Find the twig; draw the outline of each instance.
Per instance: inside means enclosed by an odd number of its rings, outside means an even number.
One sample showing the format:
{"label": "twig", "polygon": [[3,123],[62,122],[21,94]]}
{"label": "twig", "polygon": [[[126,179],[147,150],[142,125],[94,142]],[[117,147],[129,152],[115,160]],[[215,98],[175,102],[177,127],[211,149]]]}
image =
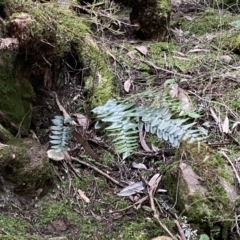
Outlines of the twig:
{"label": "twig", "polygon": [[186,238],[182,228],[181,227],[178,221],[179,220],[174,220],[174,221],[176,225],[181,238],[181,240],[186,240]]}
{"label": "twig", "polygon": [[163,72],[169,73],[185,78],[189,79],[193,77],[192,76],[179,73],[165,69],[155,65],[155,64],[149,61],[145,60],[141,60],[141,62],[145,63],[150,66],[158,70],[165,71]]}
{"label": "twig", "polygon": [[221,151],[222,155],[227,159],[231,166],[235,174],[239,184],[240,184],[240,178],[238,173],[234,165],[227,155],[226,154],[225,152]]}
{"label": "twig", "polygon": [[[167,227],[166,225],[161,222],[159,218],[159,214],[157,212],[155,207],[154,200],[153,196],[159,183],[161,179],[161,178],[160,174],[155,180],[153,184],[149,184],[148,189],[148,193],[150,201],[151,208],[153,212],[153,218],[157,219],[156,220],[162,228],[167,233],[172,237],[172,239],[176,240],[176,239]],[[152,178],[149,183],[150,183],[153,178]]]}
{"label": "twig", "polygon": [[239,115],[238,115],[230,108],[225,104],[215,101],[208,100],[201,97],[194,92],[193,91],[189,91],[187,92],[196,96],[196,97],[203,101],[210,103],[214,103],[224,107],[229,111],[232,115],[233,116],[237,119],[238,119],[240,118]]}
{"label": "twig", "polygon": [[154,216],[154,217],[157,221],[159,224],[165,231],[166,232],[169,234],[169,237],[170,235],[173,240],[177,240],[172,234],[166,226],[166,225],[161,222],[159,218],[159,216]]}
{"label": "twig", "polygon": [[141,204],[148,199],[148,196],[146,196],[142,198],[133,204],[121,209],[113,211],[114,213],[117,212],[122,212],[134,207],[135,206],[139,204]]}
{"label": "twig", "polygon": [[85,161],[83,161],[77,158],[73,157],[71,157],[71,159],[88,167],[94,170],[104,176],[111,181],[117,185],[121,187],[124,187],[123,184],[122,184],[118,181],[111,177],[107,174],[96,167],[90,164]]}

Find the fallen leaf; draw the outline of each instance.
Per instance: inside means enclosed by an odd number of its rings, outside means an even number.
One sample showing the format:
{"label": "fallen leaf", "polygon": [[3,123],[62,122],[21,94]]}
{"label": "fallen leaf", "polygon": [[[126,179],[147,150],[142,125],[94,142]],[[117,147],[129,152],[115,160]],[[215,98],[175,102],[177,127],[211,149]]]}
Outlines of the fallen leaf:
{"label": "fallen leaf", "polygon": [[240,122],[235,122],[232,127],[232,129],[233,131],[235,127],[236,128],[240,123]]}
{"label": "fallen leaf", "polygon": [[229,119],[226,115],[224,122],[222,124],[222,129],[223,133],[229,133]]}
{"label": "fallen leaf", "polygon": [[193,21],[193,18],[189,16],[184,16],[185,19],[189,21]]}
{"label": "fallen leaf", "polygon": [[177,97],[178,97],[178,87],[179,89],[178,84],[171,84],[170,87],[171,91],[170,89],[169,94],[172,98]]}
{"label": "fallen leaf", "polygon": [[177,54],[183,57],[187,56],[183,53],[178,51],[173,51],[174,54]]}
{"label": "fallen leaf", "polygon": [[75,116],[77,119],[77,121],[79,124],[83,129],[84,130],[86,130],[87,129],[89,125],[89,121],[88,121],[87,117],[79,113],[76,113],[72,115]]}
{"label": "fallen leaf", "polygon": [[161,179],[161,175],[159,174],[155,174],[150,180],[148,183],[148,186],[151,188],[157,187],[158,184]]}
{"label": "fallen leaf", "polygon": [[147,167],[142,163],[137,163],[133,162],[132,165],[133,168],[140,169],[147,169]]}
{"label": "fallen leaf", "polygon": [[138,183],[134,183],[126,187],[120,191],[117,195],[120,196],[131,196],[135,194],[140,192],[146,188],[144,187],[142,182],[136,182]]}
{"label": "fallen leaf", "polygon": [[152,152],[150,148],[148,146],[145,140],[143,133],[143,131],[140,131],[139,134],[139,138],[141,145],[145,151],[150,152]]}
{"label": "fallen leaf", "polygon": [[173,56],[173,58],[186,61],[190,61],[190,59],[185,57],[183,57]]}
{"label": "fallen leaf", "polygon": [[124,82],[124,90],[127,92],[129,92],[131,85],[131,78],[130,78]]}
{"label": "fallen leaf", "polygon": [[78,189],[79,197],[80,195],[81,199],[87,203],[91,202],[90,201],[90,200],[85,194],[82,190]]}
{"label": "fallen leaf", "polygon": [[157,192],[162,193],[166,193],[168,191],[165,189],[158,189]]}
{"label": "fallen leaf", "polygon": [[146,56],[148,52],[147,47],[145,46],[137,46],[139,47],[134,48],[142,54]]}
{"label": "fallen leaf", "polygon": [[182,104],[182,109],[186,111],[191,111],[193,108],[192,104],[188,95],[182,88],[178,87],[178,98],[179,100]]}
{"label": "fallen leaf", "polygon": [[135,51],[131,51],[126,54],[131,60],[135,59],[134,52]]}

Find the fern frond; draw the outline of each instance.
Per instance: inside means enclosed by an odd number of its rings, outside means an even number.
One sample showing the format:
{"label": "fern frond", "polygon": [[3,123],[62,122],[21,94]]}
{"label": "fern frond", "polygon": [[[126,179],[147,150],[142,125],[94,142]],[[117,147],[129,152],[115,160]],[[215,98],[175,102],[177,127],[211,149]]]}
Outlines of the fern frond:
{"label": "fern frond", "polygon": [[52,134],[51,136],[50,134],[50,143],[52,144],[51,149],[54,149],[56,152],[67,151],[69,150],[68,146],[67,148],[68,142],[71,138],[71,134],[73,130],[73,128],[71,127],[64,126],[64,123],[66,123],[70,120],[68,119],[64,119],[64,117],[62,116],[55,116],[55,117],[52,121],[54,125],[55,126],[51,126]]}
{"label": "fern frond", "polygon": [[104,129],[109,132],[109,136],[114,136],[113,143],[117,152],[123,153],[123,160],[130,155],[134,149],[136,149],[138,145],[137,142],[139,130],[138,129],[138,123],[133,121],[131,116],[134,116],[136,111],[134,104],[125,104],[127,103],[122,104],[117,102],[113,100],[109,100],[104,106],[100,106],[92,110],[97,116],[100,121],[95,125],[102,126],[100,122],[108,122],[110,125]]}
{"label": "fern frond", "polygon": [[113,143],[117,151],[122,154],[124,158],[128,157],[137,147],[138,132],[144,130],[152,134],[156,134],[159,138],[170,142],[173,146],[178,147],[181,140],[186,140],[190,142],[203,140],[205,133],[200,128],[192,130],[191,127],[196,123],[184,124],[190,119],[176,118],[176,112],[173,112],[168,106],[158,107],[152,106],[154,107],[144,106],[138,107],[131,103],[129,104],[123,101],[121,103],[114,100],[109,100],[104,106],[100,106],[94,109],[93,110],[99,120],[96,125],[96,129],[102,127],[102,123],[108,123],[109,125],[104,129],[109,132],[108,136],[114,136]]}

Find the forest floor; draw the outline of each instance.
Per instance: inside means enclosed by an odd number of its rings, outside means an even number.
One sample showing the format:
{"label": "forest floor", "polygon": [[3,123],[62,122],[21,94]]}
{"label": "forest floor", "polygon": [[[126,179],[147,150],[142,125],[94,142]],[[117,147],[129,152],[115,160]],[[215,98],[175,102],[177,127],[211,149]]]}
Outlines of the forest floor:
{"label": "forest floor", "polygon": [[[169,42],[159,42],[143,41],[136,38],[130,26],[129,17],[130,10],[115,8],[116,12],[109,17],[103,17],[109,10],[101,10],[101,22],[94,26],[97,41],[103,46],[103,50],[109,52],[117,82],[116,87],[120,89],[119,94],[123,97],[146,90],[155,90],[164,88],[166,82],[178,84],[192,100],[196,110],[201,116],[197,121],[198,125],[204,126],[209,131],[208,144],[217,151],[225,151],[240,174],[240,162],[239,153],[240,139],[239,128],[240,94],[239,89],[240,59],[239,52],[235,52],[223,48],[222,36],[225,32],[235,28],[233,23],[238,20],[239,15],[225,10],[211,8],[202,4],[197,5],[186,4],[173,7],[170,30]],[[156,174],[161,173],[162,168],[172,159],[174,152],[170,144],[149,136],[146,141],[155,151],[149,153],[143,152],[140,148],[128,160],[124,161],[112,151],[111,144],[93,130],[93,121],[88,114],[91,125],[85,133],[94,150],[102,156],[103,162],[97,162],[84,155],[81,146],[72,141],[70,155],[86,162],[88,166],[79,161],[65,162],[53,162],[55,177],[53,186],[49,186],[49,193],[43,194],[33,193],[32,199],[28,199],[27,204],[19,204],[14,201],[7,210],[3,210],[0,222],[0,239],[85,239],[102,240],[106,239],[127,240],[135,239],[149,240],[157,237],[169,235],[152,216],[149,198],[138,204],[133,203],[149,195],[145,189],[130,198],[116,195],[130,182],[137,182],[142,181],[143,175],[147,182]],[[53,119],[55,112],[48,111],[57,107],[52,93],[40,89],[37,93],[37,107],[33,117],[32,127],[41,143],[49,147],[49,119]],[[84,114],[90,113],[86,103],[86,98],[83,94],[82,83],[69,81],[63,88],[56,91],[60,102],[69,113],[80,112]],[[178,231],[172,219],[177,212],[160,182],[159,188],[163,190],[156,194],[161,221],[174,236]],[[185,232],[191,229],[182,218],[180,225]],[[219,233],[208,233],[212,239],[221,239]],[[117,184],[113,182],[110,178],[116,179]],[[139,169],[144,165],[146,170]],[[226,124],[228,118],[230,125]],[[107,177],[101,173],[106,173]]]}

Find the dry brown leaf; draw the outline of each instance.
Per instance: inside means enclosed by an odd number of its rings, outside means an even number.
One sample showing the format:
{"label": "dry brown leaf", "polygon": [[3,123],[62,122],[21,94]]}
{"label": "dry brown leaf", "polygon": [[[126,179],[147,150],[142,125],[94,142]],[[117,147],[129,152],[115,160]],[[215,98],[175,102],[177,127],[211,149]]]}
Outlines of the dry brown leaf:
{"label": "dry brown leaf", "polygon": [[80,195],[81,199],[87,203],[91,202],[90,201],[90,200],[85,194],[82,190],[78,189],[79,197]]}
{"label": "dry brown leaf", "polygon": [[135,182],[137,183],[133,183],[121,190],[121,191],[116,195],[125,197],[127,196],[131,196],[137,193],[141,192],[145,189],[145,185],[144,187],[143,182]]}
{"label": "dry brown leaf", "polygon": [[133,162],[132,165],[133,168],[140,169],[147,169],[146,165],[142,163],[139,163]]}
{"label": "dry brown leaf", "polygon": [[139,138],[141,145],[145,151],[149,152],[153,152],[152,151],[148,146],[145,140],[143,133],[143,131],[140,131],[139,134]]}
{"label": "dry brown leaf", "polygon": [[124,82],[124,90],[127,92],[129,92],[131,85],[131,79],[130,78]]}
{"label": "dry brown leaf", "polygon": [[226,115],[224,122],[222,124],[222,129],[223,133],[229,133],[229,119]]}
{"label": "dry brown leaf", "polygon": [[48,67],[47,66],[44,70],[44,88],[46,88],[50,89],[52,86],[52,70]]}
{"label": "dry brown leaf", "polygon": [[193,18],[189,16],[184,16],[185,19],[189,21],[193,21]]}
{"label": "dry brown leaf", "polygon": [[179,90],[178,84],[171,84],[170,88],[171,90],[170,89],[169,94],[172,98],[177,97],[178,97],[178,88]]}
{"label": "dry brown leaf", "polygon": [[126,54],[131,60],[135,59],[134,52],[135,51],[131,51]]}
{"label": "dry brown leaf", "polygon": [[157,187],[159,182],[161,179],[161,175],[159,174],[155,174],[150,180],[148,183],[148,186],[151,188],[156,188]]}
{"label": "dry brown leaf", "polygon": [[86,130],[87,129],[89,125],[89,121],[86,116],[83,115],[78,113],[76,113],[72,115],[75,116],[77,119],[77,121],[79,124],[83,129],[84,130]]}
{"label": "dry brown leaf", "polygon": [[179,87],[178,90],[178,98],[180,102],[181,102],[183,106],[182,109],[186,111],[191,111],[193,108],[192,104],[188,95],[183,89]]}
{"label": "dry brown leaf", "polygon": [[148,50],[146,46],[137,46],[139,47],[134,48],[142,54],[146,56],[148,52]]}

